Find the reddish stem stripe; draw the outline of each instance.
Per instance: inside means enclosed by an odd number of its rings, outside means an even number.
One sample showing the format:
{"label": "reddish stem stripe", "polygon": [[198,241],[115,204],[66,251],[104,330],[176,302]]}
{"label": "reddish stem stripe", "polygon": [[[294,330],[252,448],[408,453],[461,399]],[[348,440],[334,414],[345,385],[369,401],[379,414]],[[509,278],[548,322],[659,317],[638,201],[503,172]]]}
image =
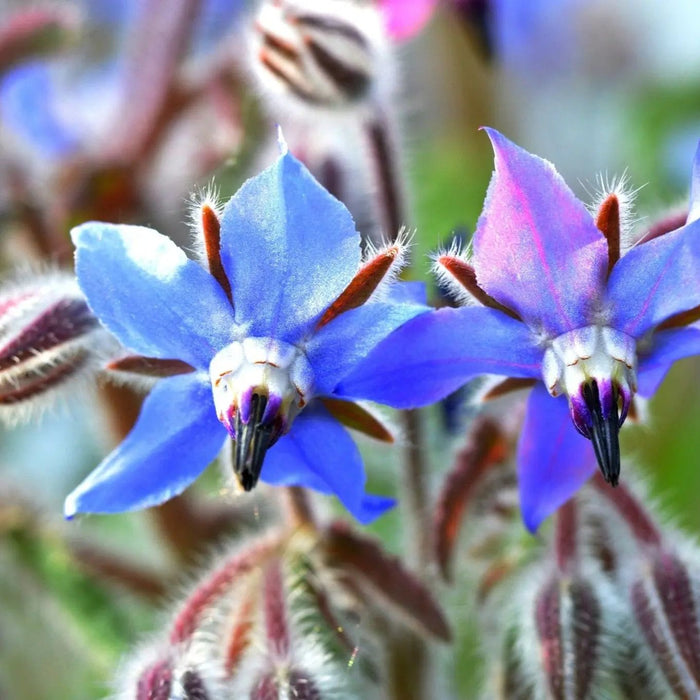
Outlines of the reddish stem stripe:
{"label": "reddish stem stripe", "polygon": [[564,672],[564,653],[562,637],[560,584],[558,578],[553,577],[539,595],[535,604],[535,622],[540,644],[540,652],[542,667],[546,675],[552,697],[556,700],[563,700],[565,691]]}
{"label": "reddish stem stripe", "polygon": [[386,553],[376,541],[353,531],[343,523],[335,522],[326,531],[322,549],[338,570],[344,571],[353,578],[360,577],[363,583],[368,583],[374,592],[380,596],[382,601],[393,605],[437,638],[446,641],[451,641],[451,630],[442,610],[434,599],[431,590],[406,568],[398,557]]}
{"label": "reddish stem stripe", "polygon": [[253,625],[254,598],[248,596],[239,608],[236,620],[230,635],[226,648],[226,652],[224,666],[227,677],[232,677],[237,670],[244,652],[250,644]]}
{"label": "reddish stem stripe", "polygon": [[450,273],[462,286],[471,295],[478,301],[485,306],[499,310],[517,320],[522,320],[519,314],[499,302],[487,293],[478,285],[475,269],[469,264],[460,258],[449,255],[441,255],[436,261]]}
{"label": "reddish stem stripe", "polygon": [[577,507],[573,497],[558,509],[556,516],[555,545],[555,552],[557,564],[560,571],[564,573],[570,572],[576,564],[577,554]]}
{"label": "reddish stem stripe", "polygon": [[391,137],[382,116],[378,114],[375,119],[366,125],[366,133],[369,144],[372,164],[374,168],[380,206],[384,222],[384,231],[392,241],[396,240],[402,225],[405,221],[405,210],[396,160]]}
{"label": "reddish stem stripe", "polygon": [[608,276],[620,257],[620,212],[619,199],[615,193],[611,193],[606,198],[601,205],[597,214],[596,225],[606,238],[608,247]]}
{"label": "reddish stem stripe", "polygon": [[220,241],[220,221],[215,211],[208,204],[203,204],[200,210],[202,230],[209,269],[213,277],[217,280],[233,305],[233,300],[231,286],[223,265],[221,258]]}
{"label": "reddish stem stripe", "polygon": [[316,326],[317,330],[330,322],[341,314],[351,309],[359,307],[367,301],[385,277],[399,256],[400,250],[398,246],[392,246],[377,255],[362,266],[342,293],[326,310]]}
{"label": "reddish stem stripe", "polygon": [[290,639],[287,609],[285,597],[285,590],[280,559],[276,559],[271,562],[266,569],[263,587],[263,602],[266,637],[270,651],[274,656],[285,658],[289,655],[290,647]]}
{"label": "reddish stem stripe", "polygon": [[574,676],[575,692],[575,699],[582,700],[592,697],[590,692],[595,670],[598,664],[600,653],[599,649],[601,609],[600,604],[591,586],[586,581],[573,580],[569,589],[573,619],[571,623],[571,630],[573,637],[573,655],[575,662]]}
{"label": "reddish stem stripe", "polygon": [[272,539],[261,543],[230,558],[199,586],[195,590],[185,602],[175,619],[170,635],[171,643],[176,644],[185,641],[194,633],[204,614],[221,596],[225,594],[238,578],[247,574],[257,567],[275,551],[279,543],[278,539]]}
{"label": "reddish stem stripe", "polygon": [[641,543],[659,547],[663,538],[655,523],[639,502],[622,483],[613,488],[604,480],[601,474],[597,472],[592,481],[596,489],[612,503],[630,528],[635,538]]}
{"label": "reddish stem stripe", "polygon": [[165,359],[153,358],[142,356],[128,356],[108,363],[107,369],[114,371],[120,371],[160,378],[195,372],[195,368],[183,361],[175,359]]}
{"label": "reddish stem stripe", "polygon": [[441,572],[446,581],[451,579],[450,566],[452,555],[462,521],[464,512],[469,505],[481,480],[492,467],[505,458],[507,447],[503,434],[497,424],[483,417],[475,422],[468,436],[466,445],[459,453],[441,491],[435,512],[434,533],[436,555]]}
{"label": "reddish stem stripe", "polygon": [[682,698],[691,698],[691,690],[687,670],[679,667],[676,663],[675,649],[671,648],[670,642],[665,633],[664,626],[657,618],[657,611],[645,588],[644,584],[641,580],[634,583],[631,590],[631,599],[633,611],[641,631],[658,665],[672,689]]}
{"label": "reddish stem stripe", "polygon": [[653,576],[660,600],[668,621],[668,626],[674,637],[679,650],[696,683],[700,688],[700,634],[696,609],[692,587],[686,568],[676,556],[667,552],[660,552],[654,563]]}
{"label": "reddish stem stripe", "polygon": [[112,141],[113,155],[125,161],[130,161],[138,156],[142,161],[144,153],[157,141],[156,127],[164,125],[161,115],[175,84],[181,60],[188,48],[191,35],[196,25],[195,21],[201,6],[201,0],[148,0],[141,5],[138,17],[134,23],[130,46],[131,50],[126,70],[126,83],[131,88],[125,95],[126,108],[118,111],[119,116],[113,128]]}

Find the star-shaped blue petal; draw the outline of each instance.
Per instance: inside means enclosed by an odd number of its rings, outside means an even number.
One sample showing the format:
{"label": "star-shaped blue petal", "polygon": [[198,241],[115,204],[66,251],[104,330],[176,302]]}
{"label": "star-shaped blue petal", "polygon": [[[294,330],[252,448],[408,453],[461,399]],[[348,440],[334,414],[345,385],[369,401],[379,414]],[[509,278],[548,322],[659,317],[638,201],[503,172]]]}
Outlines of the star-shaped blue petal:
{"label": "star-shaped blue petal", "polygon": [[427,312],[422,285],[398,283],[381,296],[370,293],[400,255],[392,246],[363,262],[360,255],[360,237],[346,208],[320,186],[302,164],[286,151],[270,168],[245,183],[224,209],[220,221],[219,271],[226,281],[183,253],[171,240],[149,228],[91,222],[73,229],[78,280],[94,313],[130,352],[159,360],[181,360],[192,372],[160,380],[144,404],[140,418],[128,437],[66,500],[66,513],[123,511],[157,504],[183,491],[219,452],[228,434],[236,441],[242,474],[248,473],[252,453],[264,455],[260,477],[268,483],[305,486],[336,495],[362,523],[376,517],[393,503],[390,499],[367,495],[361,458],[348,433],[322,404],[324,398],[347,401],[368,398],[360,389],[340,392],[339,385],[394,329]]}

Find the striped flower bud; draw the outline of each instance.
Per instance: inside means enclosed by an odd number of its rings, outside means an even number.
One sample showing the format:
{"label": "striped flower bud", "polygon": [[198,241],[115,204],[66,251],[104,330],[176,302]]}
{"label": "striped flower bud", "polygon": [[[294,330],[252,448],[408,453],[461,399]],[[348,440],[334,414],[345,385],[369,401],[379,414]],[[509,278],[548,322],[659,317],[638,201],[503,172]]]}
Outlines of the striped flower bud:
{"label": "striped flower bud", "polygon": [[313,634],[303,631],[289,606],[294,594],[285,578],[281,560],[273,560],[263,573],[262,594],[262,645],[264,652],[262,657],[254,660],[253,680],[248,697],[252,700],[321,700],[337,692],[340,673],[333,674],[334,667],[329,655],[324,652]]}
{"label": "striped flower bud", "polygon": [[[283,535],[274,534],[252,540],[228,556],[200,580],[173,616],[170,627],[152,644],[136,652],[118,673],[121,698],[133,700],[222,700],[234,697],[253,700],[320,700],[338,695],[348,681],[326,651],[319,634],[323,627],[306,623],[312,616],[321,621],[331,608],[321,611],[314,609],[319,600],[309,593],[308,580],[299,578],[298,571],[308,543],[300,545]],[[327,628],[326,632],[329,637],[338,630]]]}
{"label": "striped flower bud", "polygon": [[601,605],[593,586],[583,578],[570,578],[554,575],[540,590],[535,601],[535,613],[536,631],[539,642],[541,664],[551,696],[557,700],[593,698],[595,694],[596,671],[599,666],[601,648]]}
{"label": "striped flower bud", "polygon": [[383,30],[380,14],[372,3],[363,4],[344,0],[269,0],[263,2],[255,23],[253,35],[253,68],[264,92],[272,98],[288,95],[303,105],[336,109],[357,104],[370,97],[376,88],[379,69],[386,66],[383,45]]}
{"label": "striped flower bud", "polygon": [[700,601],[698,586],[700,579],[700,553],[678,533],[661,528],[642,500],[626,486],[613,490],[606,488],[599,476],[592,480],[602,504],[608,507],[608,531],[598,533],[606,538],[611,549],[616,548],[619,565],[612,570],[619,598],[626,607],[625,633],[628,648],[616,671],[622,686],[636,685],[641,672],[647,680],[642,697],[669,697],[700,698]]}
{"label": "striped flower bud", "polygon": [[25,283],[7,286],[0,291],[0,418],[10,423],[18,422],[47,406],[55,395],[74,386],[77,379],[93,378],[106,353],[115,347],[115,343],[102,328],[90,310],[76,283],[70,276],[55,274],[34,277]]}
{"label": "striped flower bud", "polygon": [[696,588],[700,575],[697,566],[669,547],[662,547],[649,554],[630,590],[630,601],[637,626],[636,638],[642,639],[648,653],[650,664],[660,672],[668,687],[662,693],[665,697],[669,690],[677,697],[690,698],[700,696],[700,617],[698,613],[700,602]]}
{"label": "striped flower bud", "polygon": [[611,632],[619,621],[619,607],[600,570],[590,565],[583,545],[577,504],[571,500],[558,511],[549,561],[544,562],[544,577],[538,573],[530,585],[518,587],[524,592],[512,600],[517,620],[505,640],[501,681],[512,686],[514,680],[520,677],[530,690],[523,697],[549,698],[553,700],[585,700],[609,696],[610,668],[614,637]]}

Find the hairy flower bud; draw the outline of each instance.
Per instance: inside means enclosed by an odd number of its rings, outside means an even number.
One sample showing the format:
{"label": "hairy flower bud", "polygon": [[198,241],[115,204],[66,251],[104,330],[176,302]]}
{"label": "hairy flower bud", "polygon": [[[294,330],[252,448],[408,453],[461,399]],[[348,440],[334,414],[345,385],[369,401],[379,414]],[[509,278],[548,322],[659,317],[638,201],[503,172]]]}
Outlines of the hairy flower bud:
{"label": "hairy flower bud", "polygon": [[644,640],[651,660],[665,678],[671,691],[679,697],[697,697],[700,693],[700,618],[698,614],[699,601],[695,586],[700,577],[696,568],[688,565],[682,556],[670,549],[660,548],[651,554],[630,589],[631,604],[640,637]]}
{"label": "hairy flower bud", "polygon": [[76,379],[93,376],[105,354],[114,344],[91,311],[73,278],[61,275],[35,276],[29,282],[0,289],[0,418],[12,423],[27,417],[35,409],[42,409],[58,391],[71,387]]}
{"label": "hairy flower bud", "polygon": [[264,90],[273,100],[288,95],[299,105],[335,109],[341,109],[360,104],[372,96],[377,87],[378,74],[386,69],[386,58],[383,54],[383,30],[380,14],[372,3],[363,4],[341,0],[330,3],[323,0],[283,0],[279,2],[270,0],[263,2],[255,24],[253,38],[254,72]]}
{"label": "hairy flower bud", "polygon": [[552,697],[557,699],[594,697],[593,690],[596,670],[600,660],[601,606],[593,587],[585,579],[555,576],[546,583],[537,596],[535,603],[536,628],[540,646],[541,663]]}

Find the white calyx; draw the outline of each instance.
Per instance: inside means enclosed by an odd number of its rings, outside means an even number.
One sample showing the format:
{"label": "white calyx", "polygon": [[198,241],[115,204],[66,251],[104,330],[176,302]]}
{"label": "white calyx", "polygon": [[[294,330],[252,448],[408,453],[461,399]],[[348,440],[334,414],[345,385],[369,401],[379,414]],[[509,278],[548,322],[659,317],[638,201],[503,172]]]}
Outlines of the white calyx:
{"label": "white calyx", "polygon": [[630,395],[637,391],[636,369],[637,363],[636,342],[631,336],[609,327],[593,325],[571,331],[555,338],[545,352],[542,371],[545,384],[550,394],[555,397],[563,393],[570,397],[576,395],[584,384],[594,380],[598,382],[611,381],[625,394]]}
{"label": "white calyx", "polygon": [[311,368],[303,352],[295,346],[269,338],[246,338],[242,341],[232,343],[216,354],[210,365],[210,375],[215,406],[219,419],[230,431],[233,415],[253,393],[267,397],[270,410],[283,417],[287,426],[310,398],[313,387],[313,376]]}

